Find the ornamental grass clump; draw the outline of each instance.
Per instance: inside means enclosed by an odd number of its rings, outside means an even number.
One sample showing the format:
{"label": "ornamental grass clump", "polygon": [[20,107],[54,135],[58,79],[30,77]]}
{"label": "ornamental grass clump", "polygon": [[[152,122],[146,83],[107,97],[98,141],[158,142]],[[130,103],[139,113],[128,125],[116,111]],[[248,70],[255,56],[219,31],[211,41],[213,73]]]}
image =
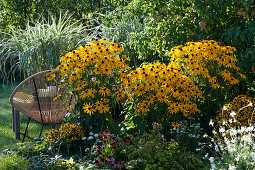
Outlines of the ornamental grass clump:
{"label": "ornamental grass clump", "polygon": [[77,105],[77,109],[87,114],[92,115],[95,113],[103,114],[109,112],[113,101],[119,101],[123,99],[125,95],[122,91],[121,83],[126,76],[126,71],[130,67],[124,62],[130,59],[120,53],[124,51],[124,48],[115,43],[105,40],[101,39],[99,40],[94,40],[89,44],[81,46],[77,49],[71,51],[60,58],[61,63],[58,67],[61,71],[63,82],[62,88],[67,88],[71,91],[77,96],[79,100],[79,104]]}
{"label": "ornamental grass clump", "polygon": [[234,56],[234,51],[236,51],[235,47],[227,46],[222,46],[217,42],[213,40],[204,40],[199,42],[189,42],[184,45],[180,45],[173,48],[169,53],[169,54],[174,61],[181,64],[182,70],[188,74],[192,79],[200,82],[200,84],[204,84],[206,82],[215,89],[219,88],[223,88],[229,85],[233,85],[239,83],[239,78],[245,78],[245,75],[239,73],[240,69],[237,65],[238,60]]}
{"label": "ornamental grass clump", "polygon": [[254,108],[253,103],[255,103],[255,98],[253,97],[249,97],[245,95],[240,95],[236,97],[231,101],[231,102],[223,106],[218,112],[218,114],[216,118],[215,119],[216,126],[222,125],[224,121],[225,122],[226,122],[232,119],[232,118],[234,115],[236,120],[239,124],[239,126],[243,126],[246,127],[250,125],[255,123],[254,114]]}
{"label": "ornamental grass clump", "polygon": [[44,70],[51,69],[55,68],[59,63],[59,58],[71,49],[76,48],[85,42],[90,40],[95,35],[86,33],[85,25],[84,27],[81,22],[76,21],[74,22],[71,15],[60,14],[58,18],[51,16],[47,19],[43,18],[34,22],[28,21],[25,29],[15,28],[11,28],[10,33],[3,33],[7,35],[7,38],[1,41],[0,42],[0,56],[1,54],[0,74],[4,74],[4,78],[8,78],[17,76],[17,71],[21,72],[26,77],[30,75]]}

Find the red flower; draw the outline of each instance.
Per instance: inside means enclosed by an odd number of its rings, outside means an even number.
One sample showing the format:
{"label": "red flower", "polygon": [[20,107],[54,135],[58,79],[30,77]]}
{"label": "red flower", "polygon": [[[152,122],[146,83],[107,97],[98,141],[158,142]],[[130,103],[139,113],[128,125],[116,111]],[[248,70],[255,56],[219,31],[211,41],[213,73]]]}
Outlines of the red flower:
{"label": "red flower", "polygon": [[110,134],[112,132],[108,130],[105,130],[105,131],[101,133],[106,134]]}
{"label": "red flower", "polygon": [[96,150],[97,151],[101,150],[102,148],[103,150],[103,146],[99,145]]}
{"label": "red flower", "polygon": [[105,136],[101,139],[104,141],[105,141],[109,138],[106,136]]}
{"label": "red flower", "polygon": [[111,142],[114,143],[118,142],[118,138],[117,137],[113,137],[112,139],[111,137]]}
{"label": "red flower", "polygon": [[100,165],[101,161],[101,159],[99,158],[95,160],[95,164],[98,165]]}
{"label": "red flower", "polygon": [[123,143],[124,144],[130,144],[131,143],[131,139],[129,138],[128,138],[124,140]]}

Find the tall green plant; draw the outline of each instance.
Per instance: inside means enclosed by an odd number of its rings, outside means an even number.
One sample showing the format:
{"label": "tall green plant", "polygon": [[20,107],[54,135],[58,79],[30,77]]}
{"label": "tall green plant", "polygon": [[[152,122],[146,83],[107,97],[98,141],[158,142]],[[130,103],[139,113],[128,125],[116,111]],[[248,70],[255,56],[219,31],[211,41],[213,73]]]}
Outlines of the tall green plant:
{"label": "tall green plant", "polygon": [[[167,52],[171,50],[172,47],[191,41],[196,41],[204,39],[212,39],[227,45],[233,46],[237,48],[237,54],[239,60],[243,66],[241,66],[249,75],[255,62],[254,49],[254,35],[255,27],[254,20],[255,16],[254,11],[254,5],[255,1],[251,0],[241,0],[235,1],[231,0],[203,1],[196,0],[170,1],[156,0],[152,1],[148,0],[133,0],[126,6],[122,6],[112,12],[110,12],[103,16],[100,20],[103,26],[107,26],[109,29],[103,32],[107,37],[106,31],[110,32],[113,35],[118,35],[119,30],[125,31],[130,34],[130,38],[118,43],[124,43],[125,50],[127,50],[127,46],[135,51],[139,59],[148,62],[152,62],[156,60],[166,61]],[[136,18],[139,18],[138,23],[142,25],[141,29],[131,30],[131,32],[127,29],[123,29],[123,20],[128,24]],[[254,79],[253,77],[247,79]]]}
{"label": "tall green plant", "polygon": [[25,77],[42,70],[55,68],[59,63],[59,58],[70,50],[76,48],[82,44],[86,41],[92,39],[95,35],[92,33],[88,34],[84,26],[80,22],[72,20],[71,15],[64,15],[60,14],[58,21],[53,15],[47,20],[43,18],[34,23],[30,22],[27,22],[26,29],[16,29],[12,27],[10,33],[2,33],[7,34],[7,38],[0,42],[0,53],[2,64],[1,62],[0,70],[5,77],[6,78],[15,77],[15,72],[19,71],[24,74]]}
{"label": "tall green plant", "polygon": [[144,26],[145,25],[140,22],[140,18],[135,16],[136,17],[130,18],[130,13],[124,13],[121,17],[121,18],[116,17],[115,12],[117,12],[117,10],[115,10],[115,11],[104,16],[104,19],[102,20],[102,24],[99,25],[99,29],[102,31],[101,36],[109,40],[114,41],[123,45],[126,50],[127,51],[128,51],[130,55],[129,56],[131,60],[131,65],[138,66],[141,59],[142,58],[138,57],[137,52],[132,46],[129,42],[134,42],[135,44],[135,40],[137,36],[140,32],[144,30]]}

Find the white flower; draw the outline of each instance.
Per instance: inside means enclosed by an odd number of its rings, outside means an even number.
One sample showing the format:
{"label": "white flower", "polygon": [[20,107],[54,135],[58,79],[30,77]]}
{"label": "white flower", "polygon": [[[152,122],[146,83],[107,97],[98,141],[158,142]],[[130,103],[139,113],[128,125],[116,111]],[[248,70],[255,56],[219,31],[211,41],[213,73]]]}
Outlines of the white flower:
{"label": "white flower", "polygon": [[86,137],[82,137],[82,140],[86,140],[87,138]]}
{"label": "white flower", "polygon": [[226,121],[224,119],[222,123],[224,126],[226,123]]}
{"label": "white flower", "polygon": [[240,130],[240,133],[242,133],[246,131],[247,130],[245,126],[244,128],[243,125]]}
{"label": "white flower", "polygon": [[93,134],[93,132],[91,132],[88,134],[92,136]]}
{"label": "white flower", "polygon": [[235,129],[231,128],[230,130],[230,134],[231,136],[235,136],[237,133],[237,131]]}
{"label": "white flower", "polygon": [[250,136],[245,135],[243,136],[242,136],[241,140],[249,143],[252,143],[252,140]]}
{"label": "white flower", "polygon": [[61,155],[55,155],[55,159],[57,160],[63,156]]}
{"label": "white flower", "polygon": [[223,110],[227,110],[227,107],[225,106],[223,106]]}
{"label": "white flower", "polygon": [[221,127],[219,130],[220,134],[221,133],[225,132],[225,128]]}
{"label": "white flower", "polygon": [[246,106],[253,106],[253,103],[251,102]]}
{"label": "white flower", "polygon": [[229,120],[230,125],[233,121],[232,119],[229,119]]}
{"label": "white flower", "polygon": [[233,111],[231,111],[230,115],[233,117],[237,114]]}
{"label": "white flower", "polygon": [[71,116],[71,112],[69,112],[64,116],[69,117]]}
{"label": "white flower", "polygon": [[226,146],[228,147],[228,151],[231,153],[236,152],[236,148],[230,146]]}
{"label": "white flower", "polygon": [[213,170],[216,169],[217,169],[214,163],[213,164],[212,162],[211,167]]}
{"label": "white flower", "polygon": [[240,158],[239,155],[235,158],[235,162],[236,160],[238,162]]}
{"label": "white flower", "polygon": [[248,132],[252,132],[254,127],[253,126],[249,126],[247,129]]}
{"label": "white flower", "polygon": [[214,162],[214,157],[210,157],[209,160],[211,163]]}
{"label": "white flower", "polygon": [[236,168],[233,164],[233,167],[230,163],[229,166],[228,170],[235,170]]}
{"label": "white flower", "polygon": [[208,136],[206,133],[202,136],[205,138],[209,137]]}
{"label": "white flower", "polygon": [[210,126],[213,126],[214,124],[212,120],[212,118],[209,123]]}
{"label": "white flower", "polygon": [[215,136],[217,133],[214,129],[212,132]]}
{"label": "white flower", "polygon": [[91,137],[88,137],[88,141],[89,140],[93,139],[93,136],[89,136]]}

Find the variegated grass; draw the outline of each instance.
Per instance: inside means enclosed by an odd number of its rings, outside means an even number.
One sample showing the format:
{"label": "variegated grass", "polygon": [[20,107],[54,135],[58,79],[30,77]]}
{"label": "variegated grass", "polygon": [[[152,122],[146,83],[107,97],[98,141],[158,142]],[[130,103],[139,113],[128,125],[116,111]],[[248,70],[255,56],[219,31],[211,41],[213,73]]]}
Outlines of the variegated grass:
{"label": "variegated grass", "polygon": [[0,57],[1,61],[0,68],[0,73],[2,73],[3,77],[7,79],[15,79],[15,72],[19,71],[25,77],[37,72],[48,69],[52,69],[56,67],[59,63],[59,58],[70,50],[74,49],[95,37],[96,33],[92,31],[88,32],[85,27],[81,22],[72,20],[72,15],[63,14],[60,13],[59,19],[56,19],[52,14],[48,19],[42,18],[34,22],[28,21],[26,27],[24,30],[17,28],[12,27],[8,33],[1,33],[8,37],[4,39],[0,42]]}

